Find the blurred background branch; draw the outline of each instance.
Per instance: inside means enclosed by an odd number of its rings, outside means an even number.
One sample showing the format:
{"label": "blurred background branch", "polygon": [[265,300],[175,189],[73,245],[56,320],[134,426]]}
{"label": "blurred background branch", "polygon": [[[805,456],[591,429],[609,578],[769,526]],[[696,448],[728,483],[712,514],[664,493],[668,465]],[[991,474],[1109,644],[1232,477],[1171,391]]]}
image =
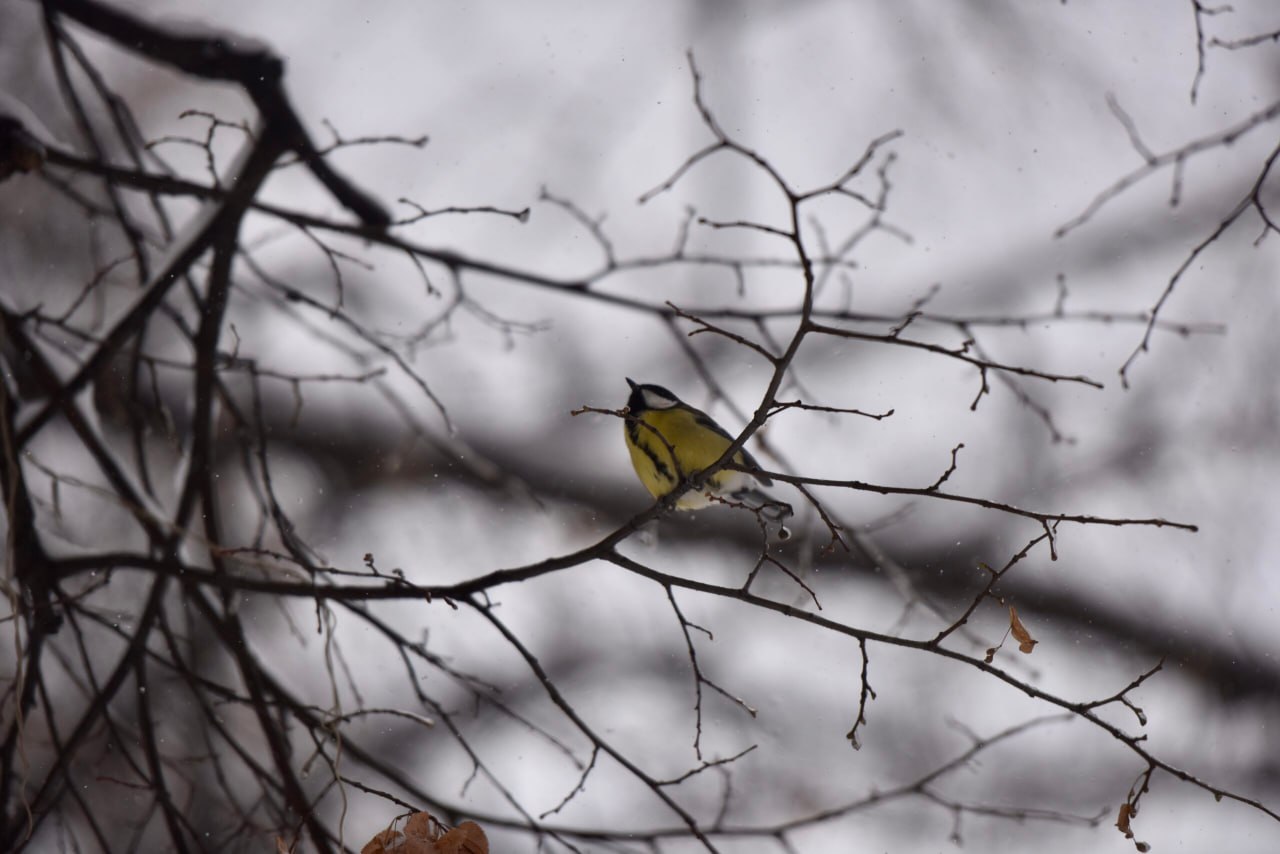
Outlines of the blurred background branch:
{"label": "blurred background branch", "polygon": [[[0,42],[0,485],[4,495],[7,670],[0,695],[0,847],[5,850],[354,851],[398,816],[425,809],[440,829],[475,820],[501,850],[847,851],[850,837],[877,849],[935,851],[943,838],[1006,851],[1184,843],[1269,852],[1279,838],[1280,768],[1265,739],[1280,696],[1271,573],[1280,397],[1266,370],[1275,363],[1271,189],[1276,111],[1266,9],[1180,8],[1195,30],[1148,34],[1152,62],[1194,43],[1197,62],[1161,112],[1168,76],[1153,68],[1138,98],[1090,34],[1153,28],[1169,9],[938,9],[703,3],[681,13],[543,9],[548,44],[572,44],[531,87],[538,60],[489,24],[477,50],[466,11],[389,11],[365,40],[341,3],[309,22],[210,6],[199,24],[99,0],[15,3]],[[648,500],[625,466],[624,375],[669,385],[735,434],[722,464],[748,444],[800,512],[796,537],[781,545],[751,508],[730,501],[689,515]],[[646,71],[601,70],[617,44],[635,49]],[[584,140],[613,139],[617,151],[586,157]]]}

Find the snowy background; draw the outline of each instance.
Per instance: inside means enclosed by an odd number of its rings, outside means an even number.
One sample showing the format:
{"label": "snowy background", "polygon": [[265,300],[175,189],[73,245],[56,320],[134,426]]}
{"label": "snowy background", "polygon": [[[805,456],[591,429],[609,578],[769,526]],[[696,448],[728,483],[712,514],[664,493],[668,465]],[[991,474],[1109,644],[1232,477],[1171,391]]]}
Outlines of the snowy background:
{"label": "snowy background", "polygon": [[[402,3],[149,3],[134,8],[260,38],[288,60],[287,87],[318,140],[384,135],[431,136],[427,146],[375,145],[337,151],[332,162],[385,203],[532,208],[528,223],[498,216],[437,217],[401,230],[411,241],[568,280],[599,271],[602,245],[543,190],[598,218],[620,260],[665,254],[673,247],[689,204],[710,219],[782,223],[785,207],[756,171],[725,156],[702,163],[668,194],[637,204],[710,138],[694,107],[687,49],[694,51],[707,103],[727,132],[762,154],[797,187],[821,186],[842,173],[875,137],[897,129],[886,222],[852,254],[858,266],[823,294],[823,305],[898,315],[938,285],[928,310],[961,318],[1050,314],[1065,283],[1067,311],[1113,314],[1115,323],[1051,320],[978,332],[1000,361],[1099,380],[1105,389],[1021,380],[1066,442],[1000,383],[971,411],[981,381],[974,369],[922,353],[831,339],[810,340],[794,369],[814,403],[896,413],[883,421],[789,413],[770,421],[767,444],[801,474],[906,486],[931,484],[964,442],[949,489],[1034,509],[1195,523],[1200,531],[1062,526],[1055,563],[1041,544],[1004,588],[1041,644],[1029,658],[1006,646],[995,663],[1073,701],[1111,696],[1173,649],[1164,671],[1133,695],[1149,717],[1150,751],[1196,776],[1274,807],[1278,802],[1280,452],[1278,242],[1250,212],[1196,260],[1163,309],[1164,320],[1205,325],[1191,336],[1157,330],[1122,389],[1118,370],[1142,339],[1141,321],[1179,266],[1245,196],[1276,141],[1273,123],[1186,161],[1176,208],[1168,168],[1139,183],[1061,239],[1054,236],[1110,184],[1143,163],[1107,99],[1113,97],[1157,154],[1221,132],[1277,100],[1275,43],[1234,51],[1210,48],[1194,105],[1198,34],[1191,4],[1182,2],[902,2]],[[467,277],[467,293],[482,310],[461,313],[413,352],[414,363],[446,405],[465,451],[511,480],[495,490],[412,437],[367,387],[310,390],[297,435],[282,438],[277,479],[306,538],[334,565],[358,568],[366,552],[420,583],[444,583],[582,548],[646,507],[612,417],[568,415],[582,405],[617,408],[626,400],[625,376],[668,386],[736,431],[742,420],[701,382],[676,339],[657,321],[600,303],[486,276]],[[857,711],[859,656],[853,641],[721,599],[680,597],[687,618],[715,633],[697,640],[700,665],[759,712],[754,719],[713,693],[704,700],[703,753],[713,759],[760,746],[734,765],[728,823],[761,826],[808,816],[912,781],[986,735],[1051,710],[971,668],[921,653],[871,646],[872,701],[858,753],[843,739]],[[590,564],[500,591],[502,618],[536,651],[584,716],[661,778],[693,767],[692,681],[680,629],[660,588],[606,564]],[[1098,827],[965,815],[958,830],[968,851],[1131,851],[1111,823],[1143,764],[1117,742],[1079,721],[1049,724],[997,746],[937,784],[955,802],[1104,817]],[[958,616],[982,581],[978,561],[999,567],[1041,531],[1035,522],[936,502],[830,491],[822,496],[896,560],[921,594]],[[5,185],[0,278],[20,302],[72,298],[93,268],[83,228],[51,228],[36,178]],[[1156,850],[1268,852],[1280,845],[1280,823],[1157,773],[1134,828]],[[384,612],[405,633],[504,689],[512,705],[558,733],[563,726],[520,660],[473,615],[401,602]],[[152,139],[204,133],[187,108],[250,121],[253,108],[230,87],[196,86],[86,38]],[[689,307],[794,306],[801,287],[795,271],[753,271],[740,286],[724,269],[674,265],[606,276],[599,291]],[[928,638],[942,626],[862,558],[799,559],[828,616],[870,630]],[[952,850],[952,811],[917,796],[812,825],[790,839],[803,852]],[[732,586],[751,569],[750,526],[714,509],[623,545],[622,552],[674,574]],[[346,304],[386,334],[409,334],[441,312],[404,255],[350,241],[337,244],[374,266],[345,269]],[[469,722],[472,740],[531,814],[551,809],[574,787],[579,770],[519,726],[493,716]],[[472,764],[444,734],[378,722],[355,732],[381,744],[420,785],[485,814],[507,808],[484,778],[463,789]],[[271,314],[247,286],[231,305],[244,354],[281,371],[355,371],[340,350]],[[674,826],[673,816],[615,765],[605,762],[552,824],[615,829]],[[53,89],[42,44],[13,35],[36,30],[32,7],[9,4],[0,87],[24,99],[62,139],[77,138],[67,115],[47,114]],[[321,301],[334,299],[328,263],[306,240],[261,216],[245,235],[263,264]],[[376,636],[354,622],[339,631],[369,706],[411,703],[403,669]],[[702,335],[691,342],[740,412],[756,407],[769,375],[763,360],[732,343]],[[344,215],[301,168],[270,182],[268,200],[340,218]],[[777,242],[692,226],[690,250],[781,257]],[[1223,39],[1280,27],[1263,2],[1202,19]],[[394,808],[352,792],[346,838],[362,842],[392,818]],[[253,619],[261,640],[304,662],[318,657],[268,608]],[[988,603],[970,624],[982,643],[955,645],[971,655],[1001,638],[1005,616]],[[203,152],[172,142],[156,149],[195,180],[205,180]],[[706,772],[687,791],[712,814],[726,778]],[[862,212],[835,203],[817,208],[830,235],[841,235]],[[430,431],[446,436],[439,414],[404,380],[400,387]],[[757,590],[801,608],[812,603],[780,575]],[[724,852],[779,851],[768,836],[723,839]],[[280,666],[290,682],[323,697],[324,674]],[[66,537],[91,542],[103,532],[89,517],[66,522]],[[955,346],[957,332],[917,321],[912,334]],[[493,832],[496,850],[533,850],[527,839]],[[217,148],[228,162],[241,139],[222,130]],[[1106,719],[1137,732],[1135,716],[1117,706]],[[294,402],[284,383],[274,405],[287,414]],[[485,312],[530,328],[498,330]]]}

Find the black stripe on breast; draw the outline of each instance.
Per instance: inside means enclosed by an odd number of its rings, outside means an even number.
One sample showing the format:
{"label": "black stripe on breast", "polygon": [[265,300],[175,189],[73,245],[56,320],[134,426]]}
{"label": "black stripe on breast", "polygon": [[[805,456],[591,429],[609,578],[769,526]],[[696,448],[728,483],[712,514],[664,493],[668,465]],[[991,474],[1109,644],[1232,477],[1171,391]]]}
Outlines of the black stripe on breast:
{"label": "black stripe on breast", "polygon": [[[670,469],[659,457],[655,449],[651,446],[650,442],[642,441],[640,436],[641,428],[640,423],[633,421],[628,421],[627,428],[629,437],[634,445],[639,448],[652,463],[654,468],[661,477],[675,484],[676,479]],[[656,441],[656,437],[647,437],[652,441]],[[647,428],[645,432],[650,432]]]}

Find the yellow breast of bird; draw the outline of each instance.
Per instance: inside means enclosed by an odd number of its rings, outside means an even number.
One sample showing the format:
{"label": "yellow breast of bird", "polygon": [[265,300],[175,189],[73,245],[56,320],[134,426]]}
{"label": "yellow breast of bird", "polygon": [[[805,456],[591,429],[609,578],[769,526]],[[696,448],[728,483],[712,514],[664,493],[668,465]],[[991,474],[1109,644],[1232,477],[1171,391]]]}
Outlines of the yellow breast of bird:
{"label": "yellow breast of bird", "polygon": [[[631,460],[639,478],[652,495],[659,497],[668,493],[682,480],[714,464],[729,446],[732,440],[701,423],[697,413],[677,408],[666,410],[652,410],[642,413],[637,420],[627,420],[625,427]],[[719,493],[745,477],[740,472],[721,471],[705,484],[705,491]],[[676,505],[684,510],[708,504],[704,496],[697,493],[685,494]],[[733,457],[735,462],[741,464],[744,456],[740,452]]]}

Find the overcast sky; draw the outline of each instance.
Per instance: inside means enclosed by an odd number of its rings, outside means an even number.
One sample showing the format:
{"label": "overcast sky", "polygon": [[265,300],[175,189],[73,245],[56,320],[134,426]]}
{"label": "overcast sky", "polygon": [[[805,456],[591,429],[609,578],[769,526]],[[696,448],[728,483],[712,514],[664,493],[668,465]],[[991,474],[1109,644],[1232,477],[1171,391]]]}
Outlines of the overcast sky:
{"label": "overcast sky", "polygon": [[[1198,40],[1190,2],[711,2],[267,3],[194,1],[136,7],[253,36],[288,58],[288,88],[320,142],[331,139],[325,119],[344,137],[430,135],[426,148],[392,144],[338,151],[333,163],[398,211],[469,204],[533,210],[525,225],[500,216],[436,218],[404,231],[417,241],[566,278],[596,272],[604,257],[590,230],[539,195],[545,190],[599,219],[620,259],[670,251],[689,205],[708,218],[779,223],[784,210],[757,172],[723,157],[700,165],[671,192],[637,203],[710,138],[693,103],[688,50],[695,55],[707,104],[726,131],[761,153],[798,187],[820,186],[843,173],[875,137],[895,130],[886,230],[870,236],[854,255],[859,267],[827,296],[863,311],[900,312],[939,285],[930,309],[971,316],[1051,311],[1065,282],[1067,309],[1131,314],[1151,309],[1179,265],[1239,201],[1275,139],[1272,124],[1187,162],[1176,208],[1168,169],[1136,185],[1061,239],[1054,233],[1142,160],[1119,117],[1121,110],[1157,155],[1239,122],[1276,100],[1274,45],[1235,52],[1211,48],[1193,105]],[[1042,509],[1194,522],[1201,531],[1063,529],[1060,561],[1035,560],[1037,578],[1261,656],[1279,647],[1280,366],[1277,234],[1254,246],[1260,227],[1248,214],[1190,269],[1163,309],[1165,319],[1225,326],[1225,334],[1156,334],[1121,386],[1118,370],[1142,339],[1142,324],[1048,324],[982,333],[1002,360],[1099,380],[1105,389],[1030,381],[1023,384],[1073,442],[1052,442],[1051,431],[1002,384],[971,412],[981,380],[971,368],[850,345],[817,344],[796,359],[797,375],[823,404],[896,413],[884,422],[780,418],[767,437],[802,473],[914,486],[934,481],[963,441],[955,490]],[[469,444],[505,451],[588,492],[633,489],[635,510],[643,509],[613,418],[568,416],[575,406],[621,407],[628,377],[670,385],[699,407],[713,402],[668,332],[598,305],[475,278],[468,291],[486,310],[542,330],[511,341],[473,317],[417,360]],[[623,521],[572,508],[565,519],[484,504],[450,511],[456,537],[442,542],[432,520],[455,498],[393,485],[364,494],[337,523],[308,532],[332,562],[356,565],[375,542],[380,562],[443,581],[572,549]],[[764,722],[759,733],[726,714],[724,752],[764,737],[821,767],[810,810],[889,778],[847,763],[848,696],[823,693],[849,677],[848,650],[770,622],[767,638],[744,631],[728,606],[707,613],[735,655],[707,653],[739,687],[795,661],[787,651],[812,645],[815,677],[788,692],[765,680],[754,686]],[[1153,742],[1209,776],[1272,746],[1260,736],[1275,705],[1234,709],[1193,693],[1173,674],[1150,689]],[[622,604],[636,581],[606,569],[563,590],[511,602],[509,613],[536,639],[554,646],[571,617],[577,641],[624,627],[638,647],[679,641],[674,624],[656,628]],[[1273,851],[1280,834],[1272,823],[1165,782],[1144,815],[1142,837],[1161,850]],[[606,278],[603,291],[697,306],[793,304],[798,286],[777,273],[750,277],[743,296],[726,272],[687,266]],[[1023,519],[975,530],[972,515],[916,505],[883,533],[886,542],[929,546],[971,563],[1003,561],[1039,531]],[[183,109],[211,109],[230,121],[252,116],[232,90],[157,84],[144,67],[128,60],[113,66],[137,101],[147,137],[204,132]],[[1135,677],[1134,661],[1089,648],[1088,636],[1047,637],[1030,672],[1047,688],[1071,696],[1101,696]],[[353,271],[351,301],[391,331],[414,329],[435,311],[407,261],[368,249],[374,272]],[[881,706],[914,714],[931,678],[973,699],[968,726],[990,729],[1030,713],[995,686],[934,674],[932,662]],[[977,851],[1017,851],[1127,850],[1129,843],[1108,827],[1057,838],[1055,825],[1016,832],[998,821],[965,834]],[[694,339],[741,411],[757,405],[769,373],[761,358]],[[282,368],[351,370],[351,363],[313,337],[245,335],[256,357]],[[858,827],[868,838],[856,850],[935,851],[949,847],[946,815],[922,827],[894,816]],[[265,263],[305,273],[320,296],[327,263],[305,242],[266,221],[252,223]],[[882,590],[833,605],[858,625],[884,631],[895,625],[902,604]],[[267,195],[283,204],[343,215],[301,169],[270,183]],[[689,246],[711,252],[784,255],[767,236],[728,235],[694,225]],[[1276,28],[1263,4],[1237,4],[1237,12],[1205,20],[1225,37]],[[879,762],[938,727],[943,713],[930,708],[927,724],[882,723]],[[833,504],[863,523],[900,511],[905,503],[832,496]],[[321,487],[315,471],[285,464],[279,487],[305,502]],[[515,788],[545,810],[544,775],[513,762]],[[793,745],[795,697],[813,691],[811,733]],[[716,553],[667,555],[660,540],[655,553],[693,575]],[[198,176],[204,154],[168,144],[159,150]],[[622,808],[605,797],[566,819],[585,823]],[[856,216],[835,204],[817,209],[834,235]],[[1124,793],[1109,773],[1080,783],[1111,787],[1092,804],[1115,804]],[[848,839],[816,836],[806,852],[849,851]],[[743,795],[769,820],[766,783]],[[683,727],[679,702],[651,719]],[[440,644],[462,655],[470,641],[439,632]],[[1071,760],[1050,737],[1037,755]],[[713,413],[736,431],[735,411],[718,402]],[[1119,746],[1081,738],[1089,750],[1120,752]],[[955,333],[919,331],[955,346]],[[315,406],[347,407],[321,392]],[[732,851],[776,851],[769,842]]]}

